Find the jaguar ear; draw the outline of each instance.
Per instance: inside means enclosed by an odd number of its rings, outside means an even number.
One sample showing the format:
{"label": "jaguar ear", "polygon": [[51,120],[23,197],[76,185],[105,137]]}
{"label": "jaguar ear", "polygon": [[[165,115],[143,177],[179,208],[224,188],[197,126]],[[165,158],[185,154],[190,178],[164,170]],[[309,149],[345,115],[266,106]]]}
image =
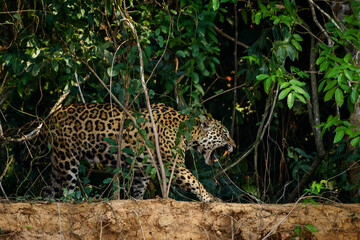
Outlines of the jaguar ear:
{"label": "jaguar ear", "polygon": [[211,127],[213,120],[213,119],[206,115],[201,115],[200,118],[201,127],[205,130],[209,129]]}

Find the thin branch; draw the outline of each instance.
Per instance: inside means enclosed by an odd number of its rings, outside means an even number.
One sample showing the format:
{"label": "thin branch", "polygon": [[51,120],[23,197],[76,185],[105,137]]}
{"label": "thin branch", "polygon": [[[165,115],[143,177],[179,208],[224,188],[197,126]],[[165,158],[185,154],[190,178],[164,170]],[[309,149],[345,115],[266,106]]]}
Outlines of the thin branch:
{"label": "thin branch", "polygon": [[[2,180],[5,175],[6,174],[9,167],[14,158],[11,158],[9,162],[7,163],[3,172],[1,176],[0,177],[0,188],[3,193],[3,194],[7,200],[9,200],[7,196],[5,191],[2,186]],[[9,159],[8,153],[8,149],[5,147],[7,155],[7,159]]]}
{"label": "thin branch", "polygon": [[62,234],[61,221],[61,217],[59,203],[57,203],[58,213],[59,228],[60,234],[60,240],[62,239]]}
{"label": "thin branch", "polygon": [[308,0],[309,2],[310,4],[311,2],[310,6],[312,5],[314,6],[323,14],[329,19],[340,32],[343,32],[343,30],[330,15],[323,10],[316,4],[315,4],[313,0]]}
{"label": "thin branch", "polygon": [[[27,141],[32,139],[40,133],[40,129],[43,127],[44,123],[45,120],[49,118],[52,114],[62,106],[62,103],[69,94],[70,92],[70,87],[69,90],[62,94],[56,103],[52,108],[46,117],[39,126],[28,134],[23,136],[19,138],[3,138],[4,141],[9,142],[20,142]],[[84,82],[88,79],[90,75],[88,75],[84,78]],[[73,85],[76,86],[77,86],[77,84]],[[0,138],[1,140],[1,136]]]}
{"label": "thin branch", "polygon": [[[220,168],[224,171],[220,172],[225,174],[225,175],[228,179],[233,185],[234,186],[239,190],[249,197],[250,198],[257,202],[258,203],[263,203],[262,201],[255,196],[254,196],[250,193],[247,192],[236,185],[228,175],[225,171],[219,161],[219,164]],[[219,174],[214,177],[215,179]],[[245,156],[241,157],[244,158],[244,157]]]}
{"label": "thin branch", "polygon": [[108,202],[103,202],[110,207],[112,211],[116,221],[117,225],[119,229],[120,238],[123,239],[124,239],[121,229],[120,223],[117,216],[116,212],[112,205]]}
{"label": "thin branch", "polygon": [[155,149],[159,165],[160,165],[161,176],[162,178],[162,183],[161,187],[163,198],[167,199],[166,192],[167,187],[165,170],[160,151],[159,140],[157,129],[155,123],[154,117],[152,111],[149,98],[146,84],[144,75],[144,71],[143,60],[142,51],[137,33],[133,25],[130,20],[126,17],[124,13],[119,6],[118,9],[127,26],[130,28],[135,38],[139,54],[140,72],[140,77],[145,97],[150,118],[150,121],[152,125],[154,135],[155,143]]}
{"label": "thin branch", "polygon": [[[313,20],[318,27],[325,36],[328,42],[328,45],[329,47],[334,45],[334,42],[333,41],[325,30],[322,26],[317,19],[314,7],[315,4],[314,3],[312,0],[308,0],[310,7],[313,19]],[[317,4],[316,6],[318,7]]]}
{"label": "thin branch", "polygon": [[[317,152],[317,156],[311,166],[311,170],[306,173],[295,188],[290,195],[288,199],[289,202],[293,202],[299,194],[300,192],[310,180],[315,171],[320,164],[324,158],[325,154],[323,143],[323,138],[322,140],[320,129],[315,127],[315,126],[320,124],[320,113],[318,95],[318,90],[317,79],[315,73],[310,74],[311,83],[312,103],[307,103],[308,107],[308,111],[309,119],[311,126],[313,130]],[[315,67],[316,52],[312,50],[315,46],[315,42],[314,38],[311,38],[310,61],[310,71],[316,68]]]}
{"label": "thin branch", "polygon": [[[259,182],[258,165],[258,158],[257,160],[258,155],[258,151],[257,151],[259,143],[262,142],[264,135],[272,119],[275,107],[278,97],[280,85],[278,82],[277,84],[275,96],[273,99],[272,106],[269,114],[268,119],[262,130],[262,132],[260,136],[259,141],[255,143],[254,156],[254,160],[255,176],[258,194],[259,196],[260,194],[260,186]],[[268,100],[267,102],[267,106],[270,107],[271,96],[270,94]],[[271,92],[271,94],[273,90],[275,85],[276,84],[272,84]],[[266,119],[264,118],[263,118],[264,120]],[[260,132],[260,127],[259,130]]]}
{"label": "thin branch", "polygon": [[138,219],[140,230],[141,230],[143,239],[145,239],[143,227],[142,226],[140,217],[136,211],[133,211],[137,217]]}
{"label": "thin branch", "polygon": [[173,21],[171,17],[171,15],[168,9],[169,8],[165,8],[165,9],[167,12],[169,16],[170,22],[169,26],[168,35],[164,50],[161,56],[154,67],[146,82],[147,83],[149,82],[155,71],[157,67],[161,61],[164,56],[164,54],[165,54],[168,47],[169,42],[171,34],[172,25]]}
{"label": "thin branch", "polygon": [[[221,35],[231,41],[235,42],[235,39],[225,33],[220,29],[218,27],[214,26],[213,29]],[[239,41],[236,41],[237,45],[239,45],[247,49],[251,47]]]}
{"label": "thin branch", "polygon": [[201,102],[201,104],[203,104],[208,101],[223,94],[230,92],[234,90],[245,86],[247,84],[242,84],[242,85],[231,88],[221,92],[206,99]]}
{"label": "thin branch", "polygon": [[[84,59],[80,59],[89,69],[94,75],[102,85],[105,89],[110,95],[112,99],[116,102],[125,113],[129,119],[133,122],[134,126],[137,128],[139,127],[134,117],[122,104],[110,90],[107,86],[92,68],[88,63],[89,62],[82,60]],[[151,151],[144,141],[144,145],[149,155],[153,165],[157,172],[157,175],[160,182],[161,182],[161,180],[162,174],[161,176],[155,160],[153,156],[152,155]],[[162,187],[162,185],[159,186]]]}
{"label": "thin branch", "polygon": [[76,81],[77,81],[77,85],[79,90],[79,93],[83,103],[85,103],[85,100],[83,95],[82,92],[80,85],[80,83],[78,79],[78,75],[76,70],[75,69],[75,73],[74,73]]}
{"label": "thin branch", "polygon": [[219,173],[214,176],[216,177],[225,172],[229,170],[238,164],[246,158],[257,146],[262,140],[266,129],[264,126],[266,117],[269,115],[269,117],[268,123],[272,117],[274,112],[274,108],[273,106],[271,113],[270,110],[271,96],[269,96],[266,102],[265,109],[265,110],[262,116],[263,121],[262,122],[258,129],[257,136],[255,141],[250,149],[245,153],[243,155],[241,158],[237,159],[237,161],[232,164],[224,169]]}
{"label": "thin branch", "polygon": [[[237,74],[238,70],[238,58],[237,51],[238,31],[238,26],[237,1],[235,1],[234,8],[235,20],[234,18],[235,23],[234,25],[235,31],[234,36],[235,34],[234,49],[234,70],[235,74],[234,75],[234,88],[238,87],[237,86],[237,82],[238,78]],[[233,139],[234,131],[236,116],[236,109],[237,97],[237,93],[236,89],[234,89],[233,94],[233,109],[231,122],[230,135]]]}
{"label": "thin branch", "polygon": [[294,210],[300,200],[305,199],[305,197],[302,197],[300,198],[295,202],[293,207],[292,208],[285,217],[280,220],[267,235],[263,238],[261,239],[264,240],[265,240],[270,237],[275,230],[287,219]]}

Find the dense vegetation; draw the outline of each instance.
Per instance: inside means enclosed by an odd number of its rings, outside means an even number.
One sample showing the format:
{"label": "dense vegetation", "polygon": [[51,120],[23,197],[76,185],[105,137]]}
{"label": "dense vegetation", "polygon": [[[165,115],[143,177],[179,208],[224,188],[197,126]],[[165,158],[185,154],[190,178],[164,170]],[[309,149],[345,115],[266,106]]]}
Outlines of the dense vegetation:
{"label": "dense vegetation", "polygon": [[[39,196],[42,187],[48,183],[48,161],[39,161],[36,157],[26,168],[13,161],[14,143],[9,138],[17,138],[35,129],[48,114],[54,105],[65,92],[70,92],[63,104],[79,102],[106,102],[118,100],[122,105],[136,110],[145,106],[147,100],[141,84],[143,66],[150,102],[163,102],[188,114],[197,115],[207,113],[227,125],[237,145],[237,150],[229,157],[225,157],[214,167],[207,166],[193,153],[187,153],[188,165],[209,191],[228,202],[281,202],[294,201],[303,194],[316,195],[344,202],[359,202],[359,154],[357,150],[360,140],[359,78],[358,59],[360,47],[359,18],[360,3],[356,1],[337,3],[322,1],[256,1],[212,0],[203,2],[192,0],[170,1],[96,1],[54,0],[24,1],[4,1],[0,3],[0,124],[0,196],[35,198]],[[112,198],[114,191],[127,183],[125,176],[120,185],[112,178],[118,171],[108,171],[102,166],[88,166],[84,163],[80,176],[82,184],[75,197],[80,200],[86,197]],[[148,196],[161,195],[156,171],[149,169],[154,176],[154,184],[149,188]],[[170,193],[170,197],[184,200],[185,194],[174,189]]]}

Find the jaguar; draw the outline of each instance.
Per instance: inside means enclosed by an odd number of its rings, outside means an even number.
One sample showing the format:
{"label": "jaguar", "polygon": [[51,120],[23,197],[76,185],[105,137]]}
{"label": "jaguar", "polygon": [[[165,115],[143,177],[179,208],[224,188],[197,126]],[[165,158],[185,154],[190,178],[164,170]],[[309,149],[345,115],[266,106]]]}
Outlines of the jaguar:
{"label": "jaguar", "polygon": [[[130,195],[136,199],[142,199],[151,179],[151,174],[147,174],[146,167],[154,161],[159,162],[154,148],[148,147],[139,152],[139,145],[146,140],[155,142],[154,133],[147,108],[142,109],[136,114],[143,120],[137,122],[138,127],[134,124],[123,124],[125,119],[129,118],[119,105],[107,103],[79,103],[60,108],[46,120],[38,135],[43,149],[49,149],[52,169],[51,178],[51,186],[46,186],[43,192],[44,197],[54,198],[62,193],[63,189],[67,188],[69,194],[75,191],[78,178],[80,161],[85,160],[92,164],[100,164],[111,167],[119,166],[123,169],[132,167],[134,175]],[[213,118],[206,116],[201,120],[196,119],[196,123],[191,132],[192,139],[188,141],[177,134],[181,123],[189,119],[187,115],[181,114],[172,108],[161,103],[151,105],[153,117],[158,135],[159,148],[163,164],[167,163],[168,170],[174,173],[171,184],[195,195],[202,202],[220,201],[209,193],[192,173],[185,166],[184,154],[180,154],[191,148],[197,151],[204,156],[206,164],[211,165],[216,161],[215,151],[220,148],[228,152],[232,152],[236,146],[225,126]],[[118,156],[117,144],[129,151],[120,151],[122,155]],[[136,112],[128,111],[132,116]],[[134,159],[130,164],[129,158]],[[174,152],[175,145],[178,150]],[[145,135],[147,139],[143,140]]]}

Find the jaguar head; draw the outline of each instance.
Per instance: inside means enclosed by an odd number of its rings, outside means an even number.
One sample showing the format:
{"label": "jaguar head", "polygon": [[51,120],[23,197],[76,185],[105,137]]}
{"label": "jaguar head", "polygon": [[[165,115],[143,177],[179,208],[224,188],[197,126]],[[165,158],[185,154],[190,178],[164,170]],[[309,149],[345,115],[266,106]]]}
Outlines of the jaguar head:
{"label": "jaguar head", "polygon": [[235,142],[233,140],[230,136],[229,132],[225,126],[218,121],[209,117],[205,117],[205,119],[201,121],[200,128],[200,133],[197,139],[194,142],[196,143],[194,145],[199,152],[203,154],[206,164],[211,165],[217,160],[216,154],[215,154],[217,150],[222,149],[228,152],[232,152],[236,146]]}

